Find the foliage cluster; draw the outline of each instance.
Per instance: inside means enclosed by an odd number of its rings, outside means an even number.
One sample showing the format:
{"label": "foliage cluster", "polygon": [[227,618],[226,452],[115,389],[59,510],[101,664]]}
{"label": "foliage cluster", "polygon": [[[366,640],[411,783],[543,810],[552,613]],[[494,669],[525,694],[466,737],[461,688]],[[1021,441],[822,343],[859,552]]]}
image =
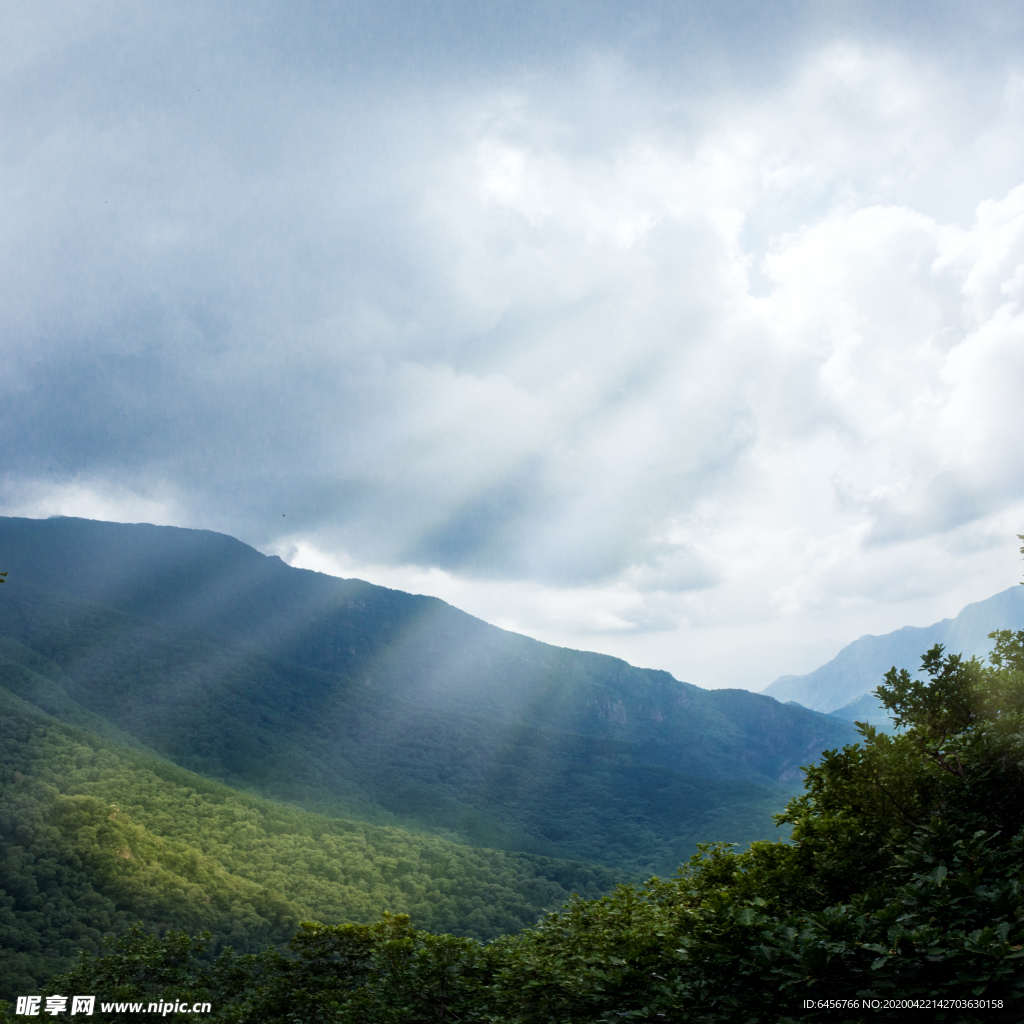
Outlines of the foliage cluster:
{"label": "foliage cluster", "polygon": [[[209,998],[218,1020],[389,1024],[452,1020],[527,1024],[614,1021],[700,1021],[710,1024],[837,1020],[836,1009],[805,1009],[804,999],[1003,999],[1005,1019],[1020,1019],[1024,991],[1024,807],[1019,800],[1024,772],[1024,633],[998,632],[989,665],[933,649],[922,659],[927,681],[893,670],[877,693],[902,728],[891,737],[864,726],[862,743],[831,751],[807,773],[806,793],[791,802],[783,817],[793,826],[793,843],[758,843],[738,854],[721,844],[705,847],[675,878],[620,888],[599,900],[577,898],[529,930],[488,943],[413,930],[405,918],[387,916],[374,925],[303,925],[287,950],[240,956],[228,951],[212,963],[201,959],[202,942],[176,933],[160,939],[137,932],[52,983],[61,992],[98,992],[117,998]],[[989,1009],[931,1009],[928,1020],[964,1022],[996,1018]],[[906,1010],[842,1010],[843,1021],[905,1020]]]}

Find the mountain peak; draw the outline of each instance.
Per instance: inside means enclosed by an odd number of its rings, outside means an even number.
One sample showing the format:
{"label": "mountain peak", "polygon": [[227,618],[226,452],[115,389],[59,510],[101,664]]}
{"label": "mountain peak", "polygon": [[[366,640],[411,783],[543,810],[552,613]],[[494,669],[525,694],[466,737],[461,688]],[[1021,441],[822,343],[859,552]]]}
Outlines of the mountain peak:
{"label": "mountain peak", "polygon": [[845,647],[831,660],[808,674],[780,676],[761,692],[784,702],[794,700],[807,707],[827,714],[855,704],[860,708],[860,698],[871,693],[882,682],[885,672],[893,666],[917,672],[923,653],[936,644],[942,644],[949,653],[961,653],[966,657],[987,655],[991,645],[988,634],[999,629],[1024,629],[1024,591],[1019,586],[1010,588],[987,599],[969,604],[954,618],[946,618],[926,627],[906,626],[884,635],[865,635]]}

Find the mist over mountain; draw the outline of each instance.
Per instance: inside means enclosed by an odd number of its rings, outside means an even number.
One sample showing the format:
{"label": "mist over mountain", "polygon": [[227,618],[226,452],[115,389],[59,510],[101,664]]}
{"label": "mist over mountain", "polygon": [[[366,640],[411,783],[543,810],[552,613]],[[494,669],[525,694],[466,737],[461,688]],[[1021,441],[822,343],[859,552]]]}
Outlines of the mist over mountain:
{"label": "mist over mountain", "polygon": [[322,813],[431,830],[474,845],[585,860],[640,871],[670,872],[703,839],[749,841],[774,835],[771,818],[800,780],[800,766],[856,737],[850,725],[743,690],[708,691],[612,657],[554,647],[493,627],[438,600],[289,567],[227,536],[204,531],[59,518],[44,520],[0,518],[0,549],[10,576],[0,611],[0,634],[53,664],[77,725],[87,714],[189,770],[230,785]]}
{"label": "mist over mountain", "polygon": [[782,701],[795,701],[804,706],[850,720],[868,721],[877,725],[888,720],[871,694],[890,667],[905,668],[913,674],[918,670],[922,654],[936,644],[942,644],[948,653],[960,653],[966,658],[986,655],[992,646],[988,634],[998,629],[1024,629],[1024,588],[1016,586],[985,600],[967,605],[956,617],[945,619],[926,627],[908,626],[881,636],[865,635],[843,648],[832,660],[805,675],[783,675],[761,691]]}

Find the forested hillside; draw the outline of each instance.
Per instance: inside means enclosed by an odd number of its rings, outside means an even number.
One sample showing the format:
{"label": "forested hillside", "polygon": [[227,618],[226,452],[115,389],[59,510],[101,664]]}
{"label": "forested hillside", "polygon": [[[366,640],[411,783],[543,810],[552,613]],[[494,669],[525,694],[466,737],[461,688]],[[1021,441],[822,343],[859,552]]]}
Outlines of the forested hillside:
{"label": "forested hillside", "polygon": [[96,731],[111,729],[202,775],[319,812],[426,829],[477,845],[593,861],[633,871],[668,873],[707,837],[742,843],[772,835],[771,813],[781,808],[803,765],[854,735],[851,725],[744,691],[706,691],[608,657],[552,647],[487,625],[439,601],[293,569],[221,534],[63,519],[41,521],[1,519],[0,540],[12,582],[0,604],[0,633],[46,662],[37,666],[63,696],[24,697],[63,719]]}
{"label": "forested hillside", "polygon": [[[229,943],[243,952],[286,940],[301,920],[369,923],[384,910],[409,914],[418,926],[485,939],[524,927],[577,892],[600,894],[625,876],[574,862],[469,847],[434,836],[349,820],[329,819],[234,791],[153,756],[58,722],[5,688],[0,688],[0,999],[28,993],[55,970],[68,969],[80,949],[96,950],[103,934],[123,933],[133,921],[211,932],[215,950]],[[22,672],[21,687],[31,682],[30,671]]]}

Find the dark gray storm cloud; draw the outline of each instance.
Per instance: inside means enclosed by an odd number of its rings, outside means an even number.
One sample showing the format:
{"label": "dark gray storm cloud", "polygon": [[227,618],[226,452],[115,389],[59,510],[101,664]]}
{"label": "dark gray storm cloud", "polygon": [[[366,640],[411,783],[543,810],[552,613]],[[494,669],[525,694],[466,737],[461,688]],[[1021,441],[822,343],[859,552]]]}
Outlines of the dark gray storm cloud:
{"label": "dark gray storm cloud", "polygon": [[2,505],[7,512],[104,511],[217,528],[264,547],[299,541],[365,565],[434,567],[459,577],[626,591],[613,628],[661,628],[713,614],[684,601],[744,577],[761,581],[760,617],[817,602],[836,569],[832,553],[921,542],[1013,511],[1022,495],[976,454],[1000,431],[992,421],[968,444],[977,390],[1017,373],[999,332],[1012,311],[1020,157],[1022,8],[1014,3],[379,3],[11,4],[0,14],[0,244]]}

